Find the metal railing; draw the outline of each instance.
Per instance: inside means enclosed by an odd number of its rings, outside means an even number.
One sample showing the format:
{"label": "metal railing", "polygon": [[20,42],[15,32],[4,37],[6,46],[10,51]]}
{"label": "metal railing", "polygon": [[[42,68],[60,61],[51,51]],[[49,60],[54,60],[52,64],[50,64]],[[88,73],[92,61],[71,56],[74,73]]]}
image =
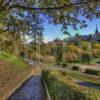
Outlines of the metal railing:
{"label": "metal railing", "polygon": [[45,90],[46,100],[51,100],[49,92],[44,79],[42,75],[42,79]]}

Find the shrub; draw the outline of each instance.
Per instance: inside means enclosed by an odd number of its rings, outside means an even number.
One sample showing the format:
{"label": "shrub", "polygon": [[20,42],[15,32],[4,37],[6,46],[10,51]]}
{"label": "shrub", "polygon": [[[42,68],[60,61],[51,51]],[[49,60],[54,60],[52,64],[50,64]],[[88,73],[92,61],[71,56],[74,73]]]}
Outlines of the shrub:
{"label": "shrub", "polygon": [[68,64],[64,63],[63,62],[62,67],[67,67],[67,65]]}
{"label": "shrub", "polygon": [[100,61],[95,62],[98,63],[100,64]]}
{"label": "shrub", "polygon": [[100,96],[100,94],[99,90],[93,89],[92,89],[78,85],[72,81],[69,77],[70,76],[65,75],[67,76],[62,75],[62,73],[58,71],[54,70],[50,71],[43,71],[43,74],[42,74],[46,83],[47,87],[51,97],[51,100],[99,100]]}
{"label": "shrub", "polygon": [[100,80],[100,71],[98,74]]}
{"label": "shrub", "polygon": [[46,63],[55,63],[56,61],[55,57],[53,56],[45,55],[47,56],[43,56],[43,62]]}
{"label": "shrub", "polygon": [[87,74],[99,75],[100,71],[99,71],[92,69],[86,69],[85,72]]}
{"label": "shrub", "polygon": [[63,62],[61,63],[62,67],[67,67],[67,63],[65,62]]}
{"label": "shrub", "polygon": [[80,48],[76,47],[78,46],[72,45],[68,45],[66,46],[67,52],[75,53],[77,56],[80,52]]}
{"label": "shrub", "polygon": [[64,57],[67,62],[76,62],[78,59],[76,54],[75,53],[67,52],[66,56],[65,54]]}
{"label": "shrub", "polygon": [[82,61],[85,62],[89,62],[90,61],[92,57],[92,53],[91,52],[83,51],[82,56]]}
{"label": "shrub", "polygon": [[100,58],[100,49],[93,49],[92,51],[93,57]]}
{"label": "shrub", "polygon": [[62,63],[58,62],[54,64],[59,65]]}
{"label": "shrub", "polygon": [[85,41],[81,43],[81,48],[84,50],[91,50],[91,46],[89,42]]}
{"label": "shrub", "polygon": [[100,49],[100,43],[95,43],[93,46],[93,48],[98,49]]}
{"label": "shrub", "polygon": [[79,66],[74,66],[73,65],[72,70],[77,70],[78,71],[79,70]]}
{"label": "shrub", "polygon": [[42,61],[43,59],[42,55],[39,54],[35,52],[33,53],[31,53],[30,56],[33,60]]}

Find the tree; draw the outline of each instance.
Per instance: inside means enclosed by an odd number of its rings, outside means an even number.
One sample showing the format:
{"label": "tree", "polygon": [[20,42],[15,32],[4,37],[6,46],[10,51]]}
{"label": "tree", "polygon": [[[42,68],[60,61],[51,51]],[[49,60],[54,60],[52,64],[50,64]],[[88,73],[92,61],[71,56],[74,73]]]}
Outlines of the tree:
{"label": "tree", "polygon": [[56,45],[56,50],[55,48],[56,55],[55,53],[56,62],[58,63],[62,61],[63,54],[62,47],[62,41],[60,39],[56,39],[55,41]]}
{"label": "tree", "polygon": [[74,45],[67,45],[66,48],[67,48],[67,52],[75,53],[78,57],[79,53],[80,55],[81,49]]}
{"label": "tree", "polygon": [[81,44],[81,48],[86,51],[91,50],[91,44],[90,43],[85,41],[86,42],[82,42]]}
{"label": "tree", "polygon": [[93,43],[92,48],[92,50],[91,50],[94,57],[99,58],[100,58],[100,43]]}
{"label": "tree", "polygon": [[67,52],[68,53],[64,55],[65,60],[68,62],[74,62],[78,60],[77,55],[75,53]]}
{"label": "tree", "polygon": [[13,35],[9,34],[9,36],[7,32],[2,32],[4,33],[0,34],[0,51],[5,52],[11,53],[12,54],[19,55],[21,51],[22,53],[23,50],[23,45],[20,37],[19,34],[15,34]]}
{"label": "tree", "polygon": [[42,55],[38,54],[39,53],[32,52],[30,56],[31,58],[32,59],[38,61],[43,61],[43,59]]}
{"label": "tree", "polygon": [[45,55],[47,56],[43,56],[43,62],[46,63],[51,63],[49,64],[54,63],[56,62],[56,60],[54,56]]}
{"label": "tree", "polygon": [[98,0],[12,0],[14,1],[8,0],[1,0],[0,3],[0,22],[6,27],[8,31],[16,30],[19,32],[24,32],[29,34],[41,33],[41,32],[43,29],[42,20],[40,19],[45,19],[41,17],[43,17],[48,18],[48,22],[56,24],[62,24],[63,26],[62,30],[65,32],[65,29],[66,31],[68,25],[73,25],[71,26],[75,29],[77,29],[78,23],[80,24],[80,28],[85,27],[87,26],[85,21],[78,17],[80,15],[84,16],[88,19],[92,20],[98,17],[99,15],[99,5],[100,1]]}
{"label": "tree", "polygon": [[42,43],[41,46],[41,53],[40,51],[41,55],[51,55],[51,49],[49,45],[44,43]]}

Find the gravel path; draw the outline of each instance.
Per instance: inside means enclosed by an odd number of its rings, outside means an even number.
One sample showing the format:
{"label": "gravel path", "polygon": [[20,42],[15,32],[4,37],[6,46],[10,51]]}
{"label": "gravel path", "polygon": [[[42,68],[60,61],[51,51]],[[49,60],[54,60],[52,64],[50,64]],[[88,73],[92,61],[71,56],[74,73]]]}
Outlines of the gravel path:
{"label": "gravel path", "polygon": [[7,99],[10,100],[44,100],[43,94],[44,95],[42,84],[41,77],[42,76],[36,75],[35,75],[31,77],[27,82],[23,84],[23,86],[19,89],[9,98]]}

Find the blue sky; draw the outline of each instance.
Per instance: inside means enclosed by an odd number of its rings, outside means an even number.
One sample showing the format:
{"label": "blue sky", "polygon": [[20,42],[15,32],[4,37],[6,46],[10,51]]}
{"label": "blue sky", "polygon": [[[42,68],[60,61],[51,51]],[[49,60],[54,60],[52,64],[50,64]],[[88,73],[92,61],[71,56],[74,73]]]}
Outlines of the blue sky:
{"label": "blue sky", "polygon": [[[45,31],[43,32],[44,36],[45,43],[46,42],[50,41],[56,38],[63,38],[63,36],[61,30],[61,25],[57,25],[49,24],[46,22],[45,21],[44,26]],[[84,35],[89,34],[93,34],[95,32],[96,26],[97,24],[98,28],[98,29],[100,33],[100,19],[96,19],[91,22],[89,21],[87,22],[88,26],[86,28],[77,30],[78,31],[73,30],[70,26],[68,29],[68,31],[72,34],[70,35],[75,35],[75,33],[84,34]]]}

